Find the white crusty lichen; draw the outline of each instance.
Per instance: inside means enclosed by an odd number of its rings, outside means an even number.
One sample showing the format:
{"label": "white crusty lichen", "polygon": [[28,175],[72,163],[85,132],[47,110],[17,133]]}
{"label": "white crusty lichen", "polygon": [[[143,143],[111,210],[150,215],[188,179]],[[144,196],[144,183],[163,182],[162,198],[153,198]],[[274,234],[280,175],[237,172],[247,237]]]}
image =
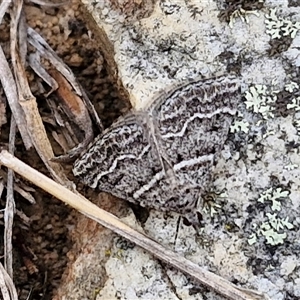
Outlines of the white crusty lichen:
{"label": "white crusty lichen", "polygon": [[294,22],[285,19],[276,15],[276,8],[270,10],[269,14],[265,15],[266,19],[265,21],[266,29],[266,33],[269,34],[272,39],[279,39],[286,36],[289,36],[294,39],[297,33],[300,28],[300,22]]}
{"label": "white crusty lichen", "polygon": [[242,8],[239,8],[232,13],[230,17],[229,26],[231,28],[233,28],[235,22],[237,18],[241,19],[242,22],[249,24],[249,15],[254,15],[258,17],[259,17],[259,12],[255,10],[254,11],[250,10],[246,10]]}
{"label": "white crusty lichen", "polygon": [[289,191],[282,190],[282,188],[278,188],[274,190],[273,188],[269,188],[269,189],[263,192],[260,196],[257,201],[261,203],[265,203],[265,201],[270,201],[272,202],[272,206],[271,207],[272,211],[280,211],[281,207],[281,203],[282,202],[278,201],[289,196]]}
{"label": "white crusty lichen", "polygon": [[291,102],[292,103],[287,104],[287,109],[296,109],[294,110],[299,111],[300,109],[300,97],[296,97],[298,98],[293,98]]}
{"label": "white crusty lichen", "polygon": [[230,128],[230,132],[234,133],[235,132],[241,132],[239,131],[246,133],[248,133],[250,128],[250,124],[246,121],[244,120],[240,120],[242,121],[235,121]]}
{"label": "white crusty lichen", "polygon": [[299,89],[299,85],[295,82],[291,81],[292,82],[287,83],[284,88],[285,90],[286,91],[290,93],[294,92],[294,91]]}
{"label": "white crusty lichen", "polygon": [[280,219],[276,214],[272,215],[273,214],[267,214],[267,216],[269,220],[266,222],[262,223],[258,231],[257,232],[258,235],[263,235],[266,239],[266,243],[271,245],[274,246],[281,244],[283,244],[287,236],[287,232],[279,232],[284,230],[285,228],[290,229],[294,228],[292,224],[288,222],[288,217],[285,219]]}
{"label": "white crusty lichen", "polygon": [[287,233],[283,230],[289,230],[293,228],[293,224],[289,222],[288,217],[284,218],[280,218],[277,213],[281,210],[281,204],[280,199],[287,198],[289,194],[289,191],[284,190],[281,188],[274,189],[270,188],[261,194],[257,201],[263,203],[267,201],[271,201],[272,203],[271,210],[277,212],[273,213],[266,213],[264,218],[268,220],[263,222],[259,225],[255,223],[253,227],[255,232],[250,235],[248,239],[248,244],[252,245],[257,242],[259,236],[263,236],[266,240],[266,243],[275,246],[283,243],[287,236]]}
{"label": "white crusty lichen", "polygon": [[269,91],[267,86],[258,84],[250,87],[248,91],[246,91],[245,96],[246,102],[245,100],[246,107],[247,109],[251,109],[254,113],[260,113],[263,117],[264,119],[273,118],[274,116],[272,109],[273,109],[272,104],[276,102],[277,98],[276,93],[278,92],[271,92]]}
{"label": "white crusty lichen", "polygon": [[288,217],[284,218],[286,219],[279,218],[277,214],[273,214],[267,213],[266,216],[269,219],[258,226],[256,225],[254,226],[255,232],[250,235],[248,239],[248,244],[251,245],[255,244],[258,240],[258,237],[261,236],[265,237],[266,241],[266,245],[267,244],[274,246],[281,244],[283,244],[285,239],[287,238],[287,233],[283,231],[286,229],[290,230],[294,227],[292,223],[289,222]]}
{"label": "white crusty lichen", "polygon": [[300,120],[295,120],[294,123],[294,125],[296,129],[298,134],[300,135]]}
{"label": "white crusty lichen", "polygon": [[[275,104],[278,98],[280,91],[276,90],[272,90],[266,85],[257,84],[253,85],[246,91],[244,96],[246,100],[245,103],[247,109],[262,115],[263,119],[268,120],[266,119],[274,118],[274,114]],[[248,132],[248,127],[246,121],[239,121],[234,124],[231,128],[231,132],[235,132],[240,131]],[[300,111],[300,96],[292,98],[290,103],[287,104],[287,109],[293,109],[296,111]],[[289,93],[293,93],[299,91],[299,85],[295,82],[291,81],[284,86],[284,90]]]}
{"label": "white crusty lichen", "polygon": [[[287,109],[294,109],[296,111],[300,111],[300,97],[298,96],[299,97],[292,98],[291,103],[288,103],[287,105]],[[299,91],[299,86],[296,82],[290,81],[292,82],[287,83],[284,88],[287,92],[291,93]]]}
{"label": "white crusty lichen", "polygon": [[288,170],[289,171],[294,170],[300,167],[299,166],[298,164],[290,164],[285,166],[284,165],[284,169]]}

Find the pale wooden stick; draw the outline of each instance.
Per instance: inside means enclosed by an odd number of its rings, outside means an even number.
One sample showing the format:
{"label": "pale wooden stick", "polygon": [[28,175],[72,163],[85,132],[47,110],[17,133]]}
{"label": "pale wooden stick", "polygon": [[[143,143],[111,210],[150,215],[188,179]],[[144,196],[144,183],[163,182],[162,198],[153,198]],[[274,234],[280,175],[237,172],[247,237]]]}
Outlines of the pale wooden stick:
{"label": "pale wooden stick", "polygon": [[0,164],[12,169],[17,173],[70,206],[109,229],[140,246],[148,251],[154,256],[190,276],[199,282],[207,286],[230,299],[235,300],[247,300],[270,299],[264,295],[251,290],[243,290],[226,280],[202,268],[190,261],[157,243],[141,233],[133,229],[122,222],[115,216],[103,210],[80,195],[72,192],[65,187],[60,185],[44,175],[27,165],[4,150],[0,154]]}

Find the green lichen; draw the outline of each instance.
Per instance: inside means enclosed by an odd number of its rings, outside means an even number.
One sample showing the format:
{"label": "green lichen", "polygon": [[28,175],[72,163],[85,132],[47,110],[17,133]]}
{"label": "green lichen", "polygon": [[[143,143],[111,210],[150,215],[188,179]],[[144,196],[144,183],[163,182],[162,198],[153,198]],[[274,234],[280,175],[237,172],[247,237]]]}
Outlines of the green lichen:
{"label": "green lichen", "polygon": [[257,201],[261,203],[265,203],[265,201],[271,201],[272,203],[271,209],[274,211],[280,211],[281,207],[281,203],[279,200],[283,198],[285,198],[289,195],[289,191],[285,191],[280,188],[278,188],[275,190],[272,189],[274,188],[269,188],[269,189],[262,193]]}
{"label": "green lichen", "polygon": [[[253,225],[253,229],[255,232],[250,235],[248,239],[248,244],[251,245],[255,244],[257,241],[259,236],[263,236],[266,240],[266,243],[275,246],[283,243],[287,236],[285,230],[289,230],[294,227],[292,223],[290,223],[288,217],[284,218],[280,218],[277,213],[266,213],[264,217],[267,220],[263,222],[259,225],[255,224]],[[281,188],[274,189],[270,188],[262,193],[259,198],[258,202],[264,203],[268,201],[272,201],[272,210],[277,212],[281,210],[281,203],[279,199],[285,198],[289,195],[289,191],[284,190]]]}
{"label": "green lichen", "polygon": [[259,233],[264,236],[265,236],[267,242],[266,243],[274,246],[276,245],[283,244],[285,239],[286,239],[287,235],[284,231],[284,233],[279,233],[274,230],[268,223],[263,223],[261,226]]}
{"label": "green lichen", "polygon": [[260,235],[264,236],[266,239],[266,243],[274,246],[276,245],[283,244],[287,236],[287,233],[283,231],[286,229],[291,230],[294,226],[288,220],[288,216],[284,219],[280,218],[275,214],[267,213],[266,215],[268,219],[269,220],[263,223],[262,223],[257,231],[257,234]]}
{"label": "green lichen", "polygon": [[271,111],[274,109],[274,105],[273,105],[276,101],[277,99],[276,92],[271,92],[269,91],[267,86],[265,85],[255,85],[250,87],[250,88],[245,94],[246,102],[245,100],[246,107],[247,109],[251,109],[254,113],[260,113],[263,117],[264,119],[273,118],[274,116],[273,112]]}
{"label": "green lichen", "polygon": [[288,220],[288,217],[287,217],[284,219],[279,218],[276,214],[267,213],[266,216],[268,217],[269,221],[268,221],[272,228],[277,231],[283,230],[284,228],[291,229],[294,227]]}
{"label": "green lichen", "polygon": [[271,9],[269,13],[265,15],[265,19],[266,33],[272,38],[269,42],[270,48],[268,52],[270,56],[277,56],[286,51],[290,46],[297,33],[300,28],[300,22],[293,22],[289,20],[283,18],[276,15],[276,9]]}
{"label": "green lichen", "polygon": [[233,132],[238,132],[243,131],[241,132],[247,133],[249,132],[250,124],[247,122],[243,120],[239,121],[235,121],[233,125],[230,128],[230,132],[235,133]]}
{"label": "green lichen", "polygon": [[[300,96],[294,96],[299,95],[300,87],[298,83],[291,81],[286,83],[283,89],[279,90],[272,89],[266,85],[259,84],[255,84],[249,87],[249,89],[245,92],[244,96],[245,100],[246,108],[251,111],[262,116],[262,119],[258,121],[256,125],[260,125],[264,120],[268,120],[277,116],[283,116],[285,117],[290,114],[289,110],[300,111]],[[231,132],[236,132],[241,131],[248,132],[249,130],[246,122],[242,121],[237,121],[231,128]],[[273,83],[272,86],[277,84]]]}
{"label": "green lichen", "polygon": [[294,228],[293,224],[289,222],[288,217],[284,219],[280,218],[275,214],[266,213],[266,218],[267,216],[268,220],[264,222],[259,226],[254,226],[256,231],[256,232],[251,234],[248,239],[248,244],[251,245],[255,244],[258,240],[258,236],[263,236],[266,240],[266,244],[268,244],[274,246],[281,244],[283,244],[285,239],[287,238],[287,233],[283,231],[287,229],[289,230],[293,228]]}

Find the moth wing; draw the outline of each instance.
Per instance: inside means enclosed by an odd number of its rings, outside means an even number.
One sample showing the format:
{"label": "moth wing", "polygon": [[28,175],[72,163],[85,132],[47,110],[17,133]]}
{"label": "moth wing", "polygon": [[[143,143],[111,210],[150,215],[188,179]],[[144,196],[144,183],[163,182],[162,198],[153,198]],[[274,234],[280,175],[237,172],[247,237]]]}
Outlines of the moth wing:
{"label": "moth wing", "polygon": [[174,171],[177,172],[179,179],[182,184],[203,187],[210,181],[211,169],[215,156],[221,151],[227,138],[229,129],[236,111],[237,104],[240,100],[239,81],[234,77],[220,77],[218,78],[203,80],[195,80],[169,92],[165,101],[159,102],[152,107],[152,113],[154,122],[157,129],[156,139],[165,156],[169,158],[169,164],[174,166]]}
{"label": "moth wing", "polygon": [[133,114],[129,114],[109,128],[94,141],[91,147],[75,162],[73,171],[74,175],[80,177],[85,184],[93,188],[97,187],[101,190],[130,201],[136,202],[133,196],[134,192],[139,188],[141,184],[151,179],[155,172],[158,172],[161,167],[155,154],[152,153],[151,148],[144,124],[137,121],[137,117]]}

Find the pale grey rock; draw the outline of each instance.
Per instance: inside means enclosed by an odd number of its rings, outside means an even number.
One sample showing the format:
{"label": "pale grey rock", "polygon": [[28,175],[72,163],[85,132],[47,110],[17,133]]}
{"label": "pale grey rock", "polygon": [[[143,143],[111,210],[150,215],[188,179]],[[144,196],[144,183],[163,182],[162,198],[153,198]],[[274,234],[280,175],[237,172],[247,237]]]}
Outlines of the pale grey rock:
{"label": "pale grey rock", "polygon": [[[161,90],[175,82],[200,75],[207,77],[227,73],[227,63],[218,56],[223,52],[231,51],[235,62],[241,58],[240,72],[243,83],[242,92],[247,92],[254,85],[264,85],[268,94],[262,94],[263,106],[265,113],[253,112],[253,108],[241,103],[237,120],[249,125],[247,131],[232,130],[216,166],[212,191],[216,193],[214,200],[203,204],[203,226],[199,236],[193,227],[188,227],[178,222],[178,215],[153,211],[141,229],[152,238],[189,259],[229,280],[234,280],[243,286],[265,292],[271,299],[278,300],[285,299],[288,291],[292,297],[300,297],[299,250],[297,244],[300,239],[300,220],[299,216],[300,200],[300,171],[299,140],[300,126],[296,124],[299,119],[297,103],[288,98],[281,108],[277,100],[289,82],[297,80],[295,68],[299,66],[297,48],[299,37],[299,31],[288,50],[271,58],[267,52],[271,38],[266,32],[265,21],[270,8],[277,8],[278,15],[296,22],[290,12],[300,14],[300,8],[288,8],[288,1],[265,1],[265,8],[259,11],[257,15],[249,14],[247,23],[240,19],[234,20],[231,27],[218,19],[219,10],[215,1],[192,1],[202,12],[193,20],[187,8],[187,1],[180,0],[148,2],[143,18],[141,12],[129,14],[111,9],[109,2],[99,1],[97,5],[102,10],[92,12],[113,46],[115,60],[119,77],[128,91],[134,109],[141,109]],[[96,299],[201,299],[203,294],[209,299],[221,299],[218,295],[199,288],[197,293],[189,295],[195,286],[187,277],[161,264],[137,247],[120,250],[115,240],[105,266],[108,278]],[[286,110],[288,103],[294,107]],[[295,91],[295,96],[299,91],[299,86]],[[280,110],[284,106],[284,115]],[[133,219],[128,223],[135,224]]]}
{"label": "pale grey rock", "polygon": [[300,66],[300,37],[298,34],[293,41],[291,46],[284,54],[285,57],[294,65],[298,67]]}

